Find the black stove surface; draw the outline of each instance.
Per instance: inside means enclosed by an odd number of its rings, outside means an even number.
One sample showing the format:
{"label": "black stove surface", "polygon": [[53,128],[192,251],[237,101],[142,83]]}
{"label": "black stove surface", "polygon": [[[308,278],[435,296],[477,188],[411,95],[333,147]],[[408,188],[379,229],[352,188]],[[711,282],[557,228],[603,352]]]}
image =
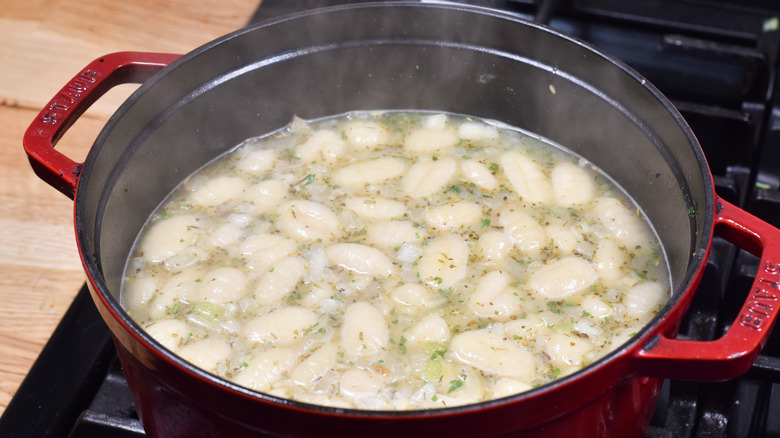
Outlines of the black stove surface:
{"label": "black stove surface", "polygon": [[[700,140],[715,180],[717,194],[776,226],[780,225],[780,96],[776,86],[780,48],[780,5],[774,0],[744,0],[738,3],[722,0],[477,0],[461,2],[505,10],[543,23],[588,42],[630,64],[673,101]],[[83,286],[0,420],[0,437],[145,437],[118,363],[109,332]],[[701,438],[705,437],[760,438],[780,437],[780,375],[780,330],[776,330],[750,371],[736,380],[708,383],[666,380],[646,438]],[[756,272],[759,260],[716,237],[700,288],[681,326],[680,337],[701,340],[717,339],[735,318]],[[251,22],[257,22],[299,10],[356,2],[348,0],[263,0]]]}

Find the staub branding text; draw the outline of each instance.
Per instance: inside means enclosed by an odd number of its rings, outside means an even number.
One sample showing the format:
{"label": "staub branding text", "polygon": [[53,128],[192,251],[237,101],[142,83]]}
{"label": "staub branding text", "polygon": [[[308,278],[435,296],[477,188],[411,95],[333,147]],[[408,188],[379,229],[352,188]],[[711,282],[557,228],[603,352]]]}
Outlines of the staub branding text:
{"label": "staub branding text", "polygon": [[52,100],[49,105],[48,110],[42,117],[42,122],[49,124],[57,124],[63,116],[63,113],[69,110],[73,104],[80,100],[89,89],[95,84],[97,76],[97,72],[91,69],[87,69],[77,76],[60,91]]}
{"label": "staub branding text", "polygon": [[742,326],[759,331],[764,330],[767,326],[770,317],[778,301],[778,286],[780,283],[780,268],[777,263],[766,261],[757,274],[758,278],[757,285],[751,292],[743,311],[739,318],[739,322]]}

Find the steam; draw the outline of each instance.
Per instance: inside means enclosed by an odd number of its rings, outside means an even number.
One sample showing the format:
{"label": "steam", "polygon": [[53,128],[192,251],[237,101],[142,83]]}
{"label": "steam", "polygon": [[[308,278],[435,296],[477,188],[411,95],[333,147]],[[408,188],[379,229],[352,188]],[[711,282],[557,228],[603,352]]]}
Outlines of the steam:
{"label": "steam", "polygon": [[[652,103],[654,97],[637,78],[583,44],[511,16],[482,9],[430,3],[351,5],[305,13],[247,28],[195,50],[131,98],[107,143],[112,143],[102,164],[110,172],[92,182],[97,190],[107,189],[101,241],[105,273],[117,291],[125,257],[149,214],[181,180],[217,156],[248,139],[282,128],[296,115],[307,120],[359,110],[425,110],[464,114],[516,126],[561,144],[599,166],[635,195],[645,173],[661,174],[656,190],[641,194],[640,205],[662,202],[685,205],[684,200],[672,199],[679,186],[659,145],[653,143],[645,119],[668,117]],[[636,117],[623,104],[639,102],[644,106]]]}

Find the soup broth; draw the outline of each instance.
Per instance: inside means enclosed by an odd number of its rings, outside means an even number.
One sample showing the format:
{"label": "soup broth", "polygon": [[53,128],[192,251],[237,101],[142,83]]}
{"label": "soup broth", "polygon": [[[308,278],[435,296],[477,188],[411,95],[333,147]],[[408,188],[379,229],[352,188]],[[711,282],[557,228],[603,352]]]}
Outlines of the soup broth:
{"label": "soup broth", "polygon": [[248,140],[185,180],[150,218],[129,259],[121,299],[130,315],[160,344],[200,368],[247,388],[302,402],[337,407],[380,410],[430,409],[474,403],[522,392],[577,371],[623,344],[647,324],[669,298],[669,273],[663,251],[651,227],[633,201],[593,165],[555,145],[513,127],[459,115],[411,112],[358,112],[312,121],[295,120],[276,133]]}

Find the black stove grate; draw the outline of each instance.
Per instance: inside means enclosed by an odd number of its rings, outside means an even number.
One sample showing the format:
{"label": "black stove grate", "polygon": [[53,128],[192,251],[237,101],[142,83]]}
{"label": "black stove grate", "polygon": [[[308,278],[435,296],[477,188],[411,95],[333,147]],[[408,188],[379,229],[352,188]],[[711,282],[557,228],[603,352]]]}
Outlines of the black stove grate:
{"label": "black stove grate", "polygon": [[[534,19],[591,43],[634,67],[673,101],[700,140],[715,180],[717,194],[775,225],[780,226],[780,100],[776,87],[780,41],[780,5],[773,0],[744,0],[738,3],[721,0],[479,0],[463,2],[510,11],[528,19]],[[136,414],[108,331],[83,287],[0,420],[0,436],[84,438],[99,437],[136,438],[146,436]],[[780,438],[780,358],[780,331],[776,331],[750,371],[743,377],[726,382],[706,383],[669,380],[665,383],[646,438]],[[720,336],[736,315],[757,269],[759,260],[716,237],[702,283],[681,326],[680,337],[709,341]],[[257,22],[298,10],[356,2],[348,0],[263,0],[251,22]]]}

